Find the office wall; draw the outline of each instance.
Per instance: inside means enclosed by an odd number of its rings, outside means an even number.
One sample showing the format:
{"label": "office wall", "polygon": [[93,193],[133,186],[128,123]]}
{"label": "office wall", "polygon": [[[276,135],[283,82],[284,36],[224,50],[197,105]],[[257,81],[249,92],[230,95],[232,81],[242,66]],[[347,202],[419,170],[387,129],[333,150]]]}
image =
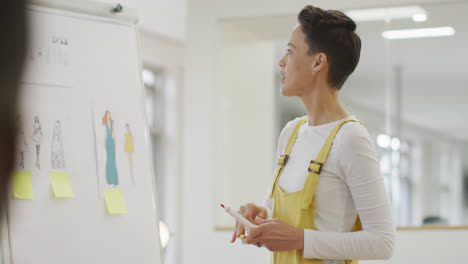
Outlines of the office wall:
{"label": "office wall", "polygon": [[[259,173],[258,177],[271,178],[266,171],[273,170],[267,153],[273,153],[272,119],[267,113],[273,111],[273,90],[268,91],[273,82],[273,72],[271,65],[273,48],[271,44],[244,45],[225,47],[232,51],[227,59],[232,62],[230,69],[226,69],[221,59],[226,49],[221,45],[222,41],[221,35],[212,35],[211,30],[222,32],[212,16],[195,12],[191,14],[196,18],[189,23],[198,29],[188,33],[188,37],[192,40],[190,47],[186,45],[186,52],[195,55],[186,57],[186,72],[184,97],[183,164],[183,226],[183,238],[181,251],[182,263],[239,263],[246,262],[267,263],[267,252],[252,248],[246,250],[238,244],[230,244],[231,232],[215,232],[216,218],[216,209],[220,202],[215,198],[221,195],[232,195],[221,191],[216,193],[215,185],[224,183],[228,185],[233,181],[223,181],[225,174],[236,176],[250,175],[256,178],[255,171]],[[260,198],[266,193],[266,187],[258,184],[249,184],[248,189],[256,188],[261,189]],[[249,148],[250,140],[259,139],[262,143],[255,149]],[[238,56],[245,56],[251,54],[251,60],[243,60]],[[254,74],[256,67],[264,68],[258,75]],[[256,94],[249,100],[241,100],[249,94]],[[237,131],[242,137],[231,137],[233,131]],[[261,160],[260,164],[252,164],[253,159]],[[262,60],[255,61],[254,55],[261,56]],[[253,133],[251,138],[244,137],[251,132]],[[232,226],[232,219],[226,219]],[[211,29],[205,30],[205,25]]]}
{"label": "office wall", "polygon": [[[261,203],[265,197],[268,186],[271,182],[274,166],[272,153],[275,151],[274,118],[271,114],[274,110],[273,67],[273,43],[268,42],[242,43],[235,43],[229,42],[223,45],[222,67],[223,67],[220,83],[217,87],[215,95],[215,106],[214,135],[213,140],[215,144],[214,182],[215,202],[230,204],[234,209],[248,202]],[[217,227],[233,226],[234,222],[232,218],[222,210],[219,204],[215,203],[214,210]]]}
{"label": "office wall", "polygon": [[151,65],[158,68],[169,69],[182,69],[184,65],[184,43],[179,41],[161,36],[150,32],[145,30],[139,30],[140,46],[141,56],[144,64]]}

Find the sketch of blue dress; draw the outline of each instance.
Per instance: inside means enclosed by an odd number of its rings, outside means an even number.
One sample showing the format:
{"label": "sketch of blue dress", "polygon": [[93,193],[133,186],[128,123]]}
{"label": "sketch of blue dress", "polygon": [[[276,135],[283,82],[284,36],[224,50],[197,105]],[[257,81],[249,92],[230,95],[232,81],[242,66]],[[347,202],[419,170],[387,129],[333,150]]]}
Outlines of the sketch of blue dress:
{"label": "sketch of blue dress", "polygon": [[108,184],[118,185],[118,178],[116,165],[115,152],[115,143],[113,138],[112,137],[113,122],[111,122],[111,128],[109,129],[107,122],[106,124],[106,128],[107,132],[106,143],[107,161],[106,166],[106,179]]}

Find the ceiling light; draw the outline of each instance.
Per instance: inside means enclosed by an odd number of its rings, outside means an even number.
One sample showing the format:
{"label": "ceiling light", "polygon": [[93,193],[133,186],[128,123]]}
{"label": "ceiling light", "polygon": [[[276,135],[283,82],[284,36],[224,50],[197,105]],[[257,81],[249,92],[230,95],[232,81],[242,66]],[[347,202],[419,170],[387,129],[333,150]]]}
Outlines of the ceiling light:
{"label": "ceiling light", "polygon": [[412,18],[414,20],[412,21],[419,22],[425,22],[427,19],[427,14],[423,13],[418,13],[420,14],[414,14]]}
{"label": "ceiling light", "polygon": [[428,28],[412,29],[398,30],[384,31],[381,36],[386,39],[404,39],[415,38],[436,37],[451,36],[455,35],[455,30],[451,27],[439,27],[435,28]]}
{"label": "ceiling light", "polygon": [[426,15],[426,20],[427,18],[426,11],[422,7],[418,6],[401,6],[397,7],[380,8],[366,9],[358,9],[345,11],[346,15],[354,20],[359,22],[366,21],[383,21],[395,19],[413,19],[414,16],[423,14]]}

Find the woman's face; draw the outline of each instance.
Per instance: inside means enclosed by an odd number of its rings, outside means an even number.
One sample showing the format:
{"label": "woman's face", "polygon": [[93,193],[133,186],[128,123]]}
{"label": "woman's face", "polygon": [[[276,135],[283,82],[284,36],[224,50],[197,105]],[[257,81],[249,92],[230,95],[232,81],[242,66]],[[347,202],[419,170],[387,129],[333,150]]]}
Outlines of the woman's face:
{"label": "woman's face", "polygon": [[309,46],[306,41],[306,36],[303,32],[300,25],[297,25],[293,30],[289,41],[286,53],[279,62],[281,77],[281,94],[284,96],[300,96],[312,88],[314,78],[313,71],[313,67],[315,63],[316,56],[308,54]]}

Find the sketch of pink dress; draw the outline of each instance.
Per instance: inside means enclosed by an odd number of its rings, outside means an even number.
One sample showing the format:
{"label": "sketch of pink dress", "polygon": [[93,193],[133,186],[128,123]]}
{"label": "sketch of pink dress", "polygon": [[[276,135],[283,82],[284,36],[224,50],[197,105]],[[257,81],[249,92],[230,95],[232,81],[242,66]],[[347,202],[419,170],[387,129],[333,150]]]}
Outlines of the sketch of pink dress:
{"label": "sketch of pink dress", "polygon": [[65,161],[63,147],[62,135],[61,126],[61,121],[57,120],[54,127],[53,134],[52,143],[51,154],[51,158],[52,168],[55,169],[64,169],[65,167]]}

